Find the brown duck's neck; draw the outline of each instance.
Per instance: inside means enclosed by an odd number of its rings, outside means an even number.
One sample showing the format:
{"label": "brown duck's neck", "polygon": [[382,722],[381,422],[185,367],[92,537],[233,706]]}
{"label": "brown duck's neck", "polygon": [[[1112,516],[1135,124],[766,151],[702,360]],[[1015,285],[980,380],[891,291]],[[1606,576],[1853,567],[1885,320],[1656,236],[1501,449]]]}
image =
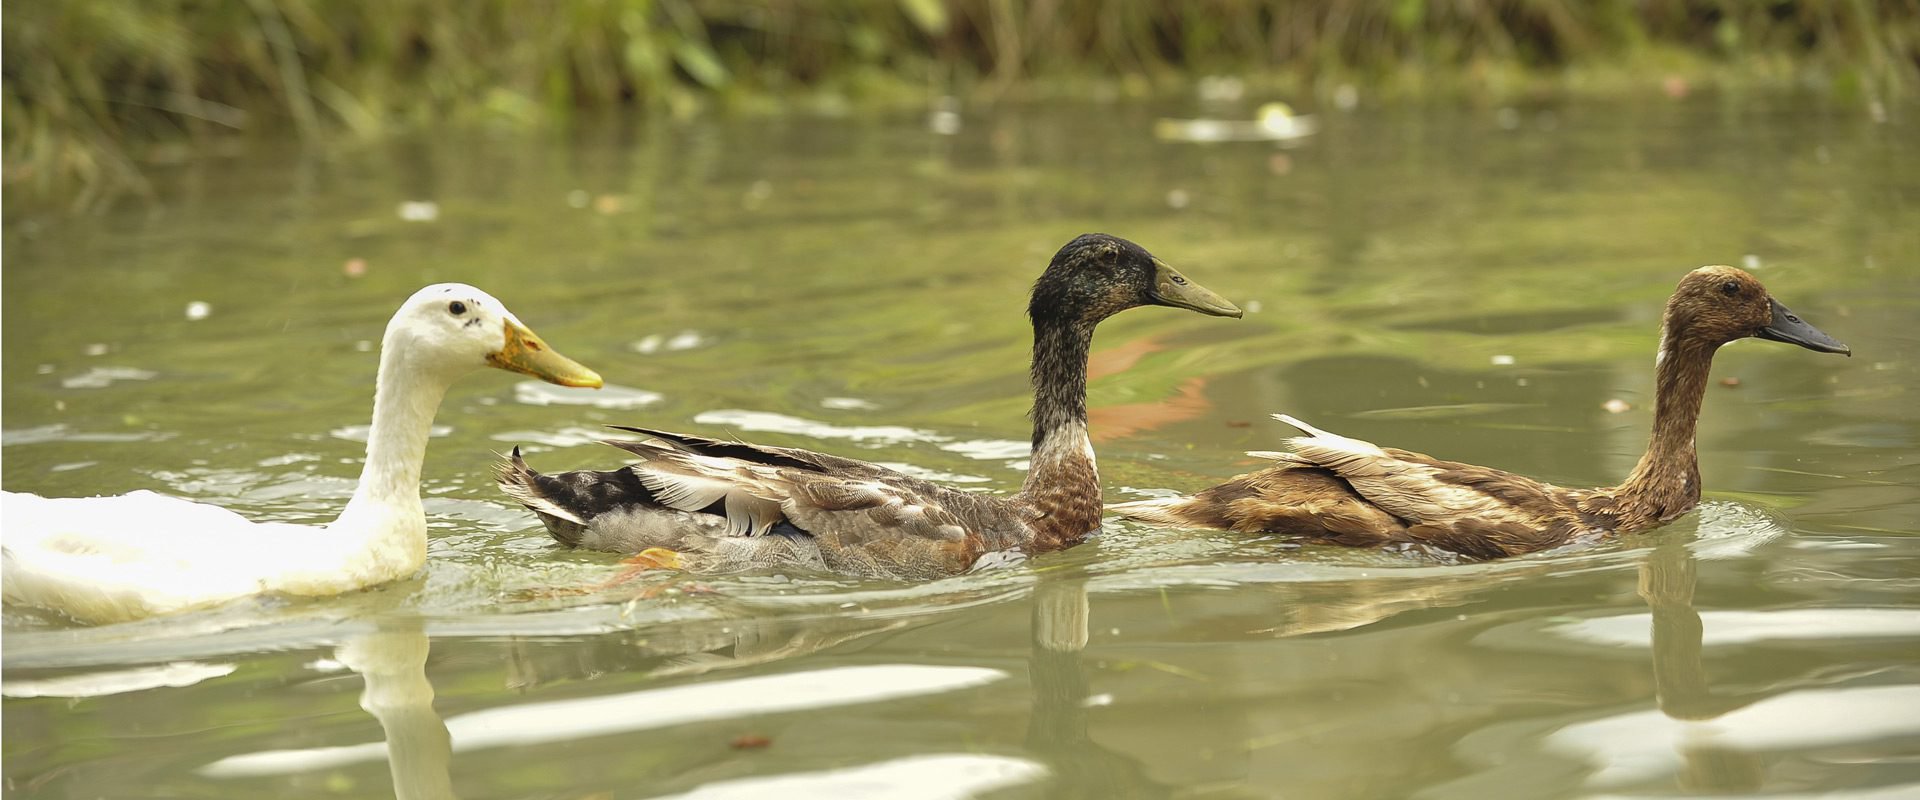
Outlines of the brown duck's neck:
{"label": "brown duck's neck", "polygon": [[1036,320],[1031,376],[1035,394],[1031,465],[1019,497],[1042,514],[1032,524],[1038,535],[1035,549],[1041,551],[1063,547],[1079,542],[1099,527],[1102,511],[1097,469],[1087,428],[1086,395],[1086,373],[1093,326],[1086,323]]}
{"label": "brown duck's neck", "polygon": [[1691,509],[1700,499],[1700,485],[1695,437],[1715,345],[1677,338],[1670,329],[1664,333],[1656,370],[1656,408],[1649,447],[1617,494],[1627,508],[1646,518],[1631,521],[1646,524],[1664,521]]}

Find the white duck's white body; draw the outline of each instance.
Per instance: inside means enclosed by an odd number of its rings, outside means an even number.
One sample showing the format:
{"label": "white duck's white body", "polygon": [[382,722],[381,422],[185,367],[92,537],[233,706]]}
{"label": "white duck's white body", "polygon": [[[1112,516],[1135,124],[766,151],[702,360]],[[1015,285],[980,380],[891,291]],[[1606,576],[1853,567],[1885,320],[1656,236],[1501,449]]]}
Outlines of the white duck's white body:
{"label": "white duck's white body", "polygon": [[354,496],[337,519],[323,526],[251,521],[228,509],[144,491],[109,497],[51,499],[9,492],[0,497],[0,593],[8,603],[56,610],[85,622],[110,622],[209,607],[260,594],[323,596],[355,590],[412,575],[424,564],[427,548],[425,519],[419,495],[420,473],[433,417],[449,385],[463,373],[487,364],[570,385],[599,386],[599,376],[550,350],[496,300],[472,287],[443,283],[419,291],[395,315],[384,338],[366,463]]}
{"label": "white duck's white body", "polygon": [[51,499],[11,492],[4,495],[4,594],[7,602],[60,610],[77,619],[100,622],[132,619],[207,607],[258,594],[329,595],[397,579],[418,571],[425,557],[424,518],[417,526],[404,524],[370,539],[367,530],[251,521],[231,510],[142,490],[124,496]]}

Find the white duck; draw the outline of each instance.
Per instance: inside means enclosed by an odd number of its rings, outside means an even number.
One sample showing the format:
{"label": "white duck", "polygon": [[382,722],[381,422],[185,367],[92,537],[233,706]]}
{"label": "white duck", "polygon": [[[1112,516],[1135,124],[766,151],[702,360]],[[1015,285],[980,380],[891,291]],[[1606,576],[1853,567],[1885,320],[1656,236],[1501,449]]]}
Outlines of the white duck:
{"label": "white duck", "polygon": [[406,577],[422,567],[427,552],[426,523],[419,492],[420,475],[432,420],[449,386],[464,374],[484,366],[519,372],[565,386],[600,387],[603,380],[593,371],[552,350],[495,298],[467,284],[438,284],[416,291],[389,321],[382,343],[366,462],[355,493],[337,519],[324,526],[251,521],[228,509],[141,490],[122,496],[52,499],[7,491],[0,503],[5,535],[0,540],[0,592],[7,603],[56,610],[84,622],[113,622],[206,607],[262,593],[323,597]]}

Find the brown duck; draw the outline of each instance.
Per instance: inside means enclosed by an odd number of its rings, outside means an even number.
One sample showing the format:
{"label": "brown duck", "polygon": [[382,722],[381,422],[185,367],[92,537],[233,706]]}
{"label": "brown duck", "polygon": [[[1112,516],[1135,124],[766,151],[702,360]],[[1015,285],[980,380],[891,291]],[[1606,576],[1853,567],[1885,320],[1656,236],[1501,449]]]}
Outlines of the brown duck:
{"label": "brown duck", "polygon": [[1694,435],[1714,351],[1729,342],[1750,336],[1795,344],[1815,351],[1850,355],[1850,349],[1802,320],[1770,296],[1757,278],[1727,265],[1693,270],[1682,280],[1666,306],[1656,364],[1656,410],[1650,446],[1628,478],[1616,487],[1570,490],[1495,469],[1447,461],[1328,433],[1282,414],[1276,417],[1308,435],[1289,439],[1292,452],[1250,452],[1279,463],[1186,497],[1122,503],[1110,508],[1128,518],[1161,524],[1292,534],[1358,547],[1409,545],[1436,548],[1482,560],[1547,549],[1579,539],[1642,530],[1664,524],[1696,506],[1701,494]]}
{"label": "brown duck", "polygon": [[1089,350],[1095,326],[1108,316],[1135,306],[1162,305],[1239,318],[1241,309],[1193,282],[1133,242],[1100,233],[1075,238],[1058,252],[1034,286],[1028,311],[1034,328],[1032,465],[1020,493],[1006,497],[961,492],[861,461],[797,449],[763,446],[639,428],[619,428],[651,438],[606,442],[641,460],[621,469],[543,475],[528,468],[517,449],[500,470],[501,489],[538,515],[555,539],[568,546],[639,554],[639,564],[711,571],[758,567],[802,567],[870,577],[925,579],[955,574],[1017,554],[1045,552],[1075,545],[1099,527],[1102,512],[1100,488],[1087,426],[1086,385]]}

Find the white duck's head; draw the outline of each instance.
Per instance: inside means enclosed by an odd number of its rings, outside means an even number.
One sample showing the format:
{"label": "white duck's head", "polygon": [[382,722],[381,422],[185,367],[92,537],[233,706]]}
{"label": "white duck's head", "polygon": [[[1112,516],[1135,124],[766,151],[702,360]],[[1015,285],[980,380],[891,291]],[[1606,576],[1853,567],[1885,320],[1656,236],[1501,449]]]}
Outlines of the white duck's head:
{"label": "white duck's head", "polygon": [[455,283],[429,285],[410,296],[389,322],[383,343],[384,352],[402,360],[410,370],[435,375],[448,381],[470,370],[491,367],[526,374],[563,386],[599,388],[603,382],[596,372],[553,350],[497,299],[473,286]]}

